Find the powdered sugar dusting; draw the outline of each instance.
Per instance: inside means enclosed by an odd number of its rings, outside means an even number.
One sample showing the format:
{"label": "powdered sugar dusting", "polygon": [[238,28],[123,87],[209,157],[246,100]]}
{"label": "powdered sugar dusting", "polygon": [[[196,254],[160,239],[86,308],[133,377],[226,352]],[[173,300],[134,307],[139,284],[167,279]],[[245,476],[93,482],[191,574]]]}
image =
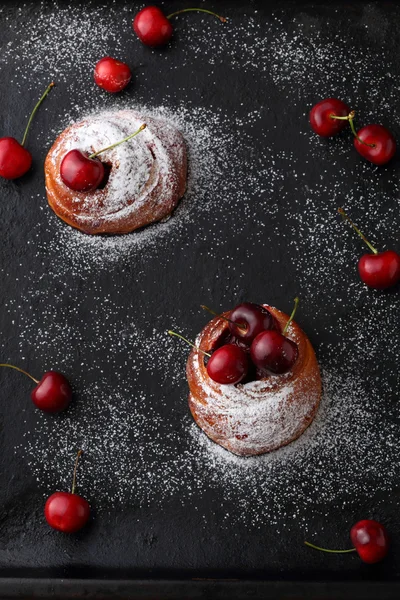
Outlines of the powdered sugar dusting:
{"label": "powdered sugar dusting", "polygon": [[[400,474],[400,452],[397,397],[398,369],[387,368],[382,346],[391,354],[397,346],[395,331],[399,310],[397,294],[371,292],[358,281],[355,264],[362,247],[335,214],[341,204],[382,249],[398,243],[398,225],[395,208],[399,206],[398,170],[392,164],[378,170],[355,155],[347,133],[327,142],[311,134],[306,116],[312,104],[326,95],[338,96],[356,108],[360,126],[372,118],[395,129],[400,119],[395,61],[380,34],[391,25],[376,3],[361,8],[365,19],[375,10],[376,28],[367,29],[362,18],[355,21],[354,33],[369,41],[361,46],[342,37],[339,19],[352,20],[349,15],[332,12],[323,22],[309,13],[294,13],[290,28],[283,25],[279,10],[265,17],[246,7],[243,18],[224,27],[205,18],[187,22],[180,32],[180,65],[169,66],[168,55],[149,54],[149,60],[159,61],[160,81],[165,69],[172,78],[174,69],[207,69],[210,89],[218,93],[218,62],[228,63],[236,81],[243,72],[265,91],[262,103],[243,94],[242,104],[199,108],[189,86],[171,90],[164,78],[163,106],[152,106],[148,98],[155,74],[141,70],[140,84],[129,99],[100,98],[96,90],[77,84],[69,114],[53,115],[53,130],[39,132],[48,147],[70,122],[103,110],[129,108],[167,120],[181,130],[189,146],[189,191],[170,219],[133,234],[114,238],[90,238],[59,222],[46,206],[44,193],[32,199],[40,206],[38,224],[27,241],[28,249],[47,266],[41,274],[16,274],[2,268],[3,278],[23,277],[25,294],[8,300],[5,307],[19,339],[22,367],[34,359],[44,366],[51,364],[70,375],[79,393],[70,411],[53,422],[39,413],[16,450],[29,464],[45,494],[68,483],[75,448],[84,445],[86,452],[79,479],[82,492],[103,512],[118,504],[134,503],[136,508],[201,499],[208,491],[225,510],[226,528],[243,521],[250,528],[261,528],[268,522],[281,528],[312,528],[313,517],[355,510],[373,497],[376,511],[388,500],[376,492],[391,492]],[[187,349],[164,335],[167,325],[193,337],[202,325],[191,305],[179,306],[179,294],[188,281],[197,285],[196,299],[223,297],[227,308],[252,293],[250,276],[264,280],[265,295],[255,301],[274,301],[278,292],[302,296],[301,314],[323,369],[324,396],[315,420],[297,442],[263,457],[238,458],[212,443],[193,423],[188,413],[185,372]],[[8,20],[14,36],[1,51],[0,62],[19,57],[11,87],[31,91],[41,83],[47,84],[50,71],[60,82],[71,80],[66,68],[74,65],[78,83],[86,80],[96,60],[106,54],[124,54],[119,35],[138,6],[119,9],[111,2],[107,13],[89,3],[77,8],[57,4],[32,24],[30,37],[16,30],[24,10],[18,7]],[[162,291],[150,297],[142,284],[155,261],[167,270],[176,254],[183,258],[188,247],[194,246],[203,261],[218,250],[219,262],[208,279],[199,280],[200,264],[185,264],[186,274],[168,272],[161,285],[176,285],[176,305],[163,305]],[[130,279],[112,278],[115,264],[127,270]],[[93,291],[93,307],[85,307],[85,285]],[[239,250],[225,247],[227,227]],[[141,374],[151,373],[151,381],[143,390]],[[212,508],[204,508],[204,524],[211,520]],[[351,80],[354,97],[345,97]],[[80,48],[75,52],[78,31]],[[97,336],[85,334],[89,327]],[[108,285],[116,292],[111,299]]]}

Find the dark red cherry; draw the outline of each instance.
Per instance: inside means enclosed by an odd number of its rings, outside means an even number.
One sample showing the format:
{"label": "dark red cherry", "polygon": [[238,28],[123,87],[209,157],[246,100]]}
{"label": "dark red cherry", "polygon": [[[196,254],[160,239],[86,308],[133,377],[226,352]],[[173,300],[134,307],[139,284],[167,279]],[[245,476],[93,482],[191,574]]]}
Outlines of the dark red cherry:
{"label": "dark red cherry", "polygon": [[72,400],[72,390],[70,384],[63,374],[53,371],[49,371],[44,374],[42,378],[32,392],[31,395],[32,400],[36,407],[45,412],[53,413],[57,413],[66,409]]}
{"label": "dark red cherry", "polygon": [[362,561],[369,564],[380,562],[387,555],[389,547],[389,538],[385,527],[375,520],[361,520],[352,527],[350,533],[351,541]]}
{"label": "dark red cherry", "polygon": [[233,309],[229,315],[229,328],[232,334],[238,339],[249,345],[260,332],[267,330],[274,329],[275,323],[272,315],[267,309],[260,305],[248,302],[244,302]]}
{"label": "dark red cherry", "polygon": [[317,103],[311,110],[309,118],[311,126],[314,132],[323,137],[328,137],[336,135],[346,127],[349,122],[345,119],[336,119],[332,117],[347,117],[351,112],[349,107],[343,101],[333,98],[328,98]]}
{"label": "dark red cherry", "polygon": [[73,149],[66,154],[61,163],[60,170],[61,179],[67,187],[75,191],[82,192],[86,192],[94,190],[98,188],[104,177],[104,167],[101,161],[96,158],[90,158],[79,149]]}
{"label": "dark red cherry", "polygon": [[137,13],[133,22],[133,28],[136,34],[143,44],[152,47],[158,47],[167,44],[173,34],[173,28],[171,23],[167,17],[164,14],[161,9],[155,6],[147,6]]}
{"label": "dark red cherry", "polygon": [[161,9],[155,6],[149,6],[142,9],[135,17],[133,24],[133,28],[139,39],[146,45],[152,47],[157,47],[165,45],[171,38],[173,34],[173,29],[170,20],[173,17],[189,12],[199,12],[208,14],[218,18],[222,23],[226,22],[225,18],[207,9],[201,8],[185,8],[165,16]]}
{"label": "dark red cherry", "polygon": [[237,384],[245,377],[248,371],[248,360],[245,351],[238,346],[231,344],[225,344],[213,352],[207,363],[207,372],[211,379],[221,384]]}
{"label": "dark red cherry", "polygon": [[362,256],[359,261],[358,266],[360,277],[365,284],[372,288],[379,289],[385,289],[396,285],[400,280],[400,255],[390,249],[376,254],[367,254]]}
{"label": "dark red cherry", "polygon": [[75,493],[76,483],[76,474],[79,458],[82,453],[81,449],[77,455],[75,465],[71,492],[56,492],[49,497],[46,502],[44,512],[47,523],[54,529],[66,533],[73,533],[82,529],[87,522],[90,516],[90,505],[83,497]]}
{"label": "dark red cherry", "polygon": [[111,93],[116,93],[122,91],[129,83],[132,75],[129,66],[123,62],[107,56],[98,61],[95,67],[94,74],[94,79],[96,84],[103,89]]}
{"label": "dark red cherry", "polygon": [[11,180],[18,178],[25,174],[30,169],[32,162],[32,157],[30,152],[24,147],[27,137],[28,132],[34,116],[38,108],[54,85],[52,82],[47,88],[44,93],[35,106],[29,118],[21,144],[14,137],[6,137],[0,138],[0,177]]}
{"label": "dark red cherry", "polygon": [[49,371],[45,373],[40,381],[33,377],[31,374],[17,366],[7,363],[1,363],[0,367],[10,368],[19,372],[30,378],[37,386],[32,390],[31,395],[32,400],[36,407],[45,412],[54,413],[60,412],[67,408],[72,398],[72,390],[68,381],[63,374],[53,371]]}
{"label": "dark red cherry", "polygon": [[295,342],[286,337],[278,331],[271,330],[260,333],[254,340],[250,349],[251,359],[258,369],[277,374],[282,374],[290,370],[295,363],[298,357],[298,348]]}
{"label": "dark red cherry", "polygon": [[390,161],[396,151],[396,142],[392,133],[383,126],[374,124],[375,125],[369,125],[364,127],[357,132],[357,137],[354,138],[354,145],[359,154],[372,163],[379,166],[383,165]]}
{"label": "dark red cherry", "polygon": [[367,285],[372,288],[381,289],[385,289],[396,285],[400,280],[400,255],[391,249],[380,253],[368,240],[348,216],[342,208],[339,208],[338,211],[344,219],[348,221],[352,227],[370,249],[373,254],[366,254],[361,257],[358,264],[358,269],[361,280]]}
{"label": "dark red cherry", "polygon": [[18,178],[25,174],[30,169],[32,162],[32,154],[18,142],[15,138],[9,137],[4,137],[0,139],[0,176],[10,180]]}

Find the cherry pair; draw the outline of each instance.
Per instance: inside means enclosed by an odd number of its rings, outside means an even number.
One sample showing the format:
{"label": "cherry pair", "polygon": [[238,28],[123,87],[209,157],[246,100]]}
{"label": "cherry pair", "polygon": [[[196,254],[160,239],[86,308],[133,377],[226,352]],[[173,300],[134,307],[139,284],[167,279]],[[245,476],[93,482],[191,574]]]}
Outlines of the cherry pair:
{"label": "cherry pair", "polygon": [[354,547],[346,550],[334,550],[323,548],[307,542],[304,544],[317,550],[329,553],[348,553],[357,552],[362,561],[369,564],[373,564],[381,561],[387,554],[389,547],[389,538],[385,527],[375,520],[361,520],[354,525],[350,531],[350,535],[351,541]]}
{"label": "cherry pair", "polygon": [[357,132],[354,125],[355,111],[352,111],[343,101],[333,98],[328,98],[316,104],[310,111],[310,124],[315,133],[323,137],[330,137],[335,135],[344,129],[348,122],[354,135],[354,146],[360,155],[369,161],[377,165],[383,165],[390,161],[396,151],[396,142],[391,132],[381,125],[374,124],[365,126]]}
{"label": "cherry pair", "polygon": [[372,254],[366,254],[361,257],[358,264],[358,269],[361,280],[369,287],[377,289],[386,289],[395,285],[400,281],[400,255],[391,249],[380,253],[367,239],[364,235],[355,225],[342,208],[339,208],[338,211],[345,220],[347,220],[356,232],[372,251]]}
{"label": "cherry pair", "polygon": [[[231,337],[229,342],[222,345],[211,354],[198,348],[191,342],[177,333],[171,331],[167,333],[179,337],[210,358],[207,363],[207,373],[213,381],[222,384],[237,384],[247,376],[249,369],[249,354],[253,363],[257,369],[264,374],[272,373],[277,374],[282,374],[288,371],[296,361],[298,356],[298,346],[285,335],[294,316],[299,301],[296,297],[294,309],[282,333],[279,331],[279,327],[271,313],[263,306],[247,302],[241,304],[230,312],[229,318],[223,315],[217,315],[228,322]],[[202,307],[214,314],[217,314],[204,306]]]}
{"label": "cherry pair", "polygon": [[173,13],[166,16],[158,6],[147,6],[137,13],[132,24],[134,31],[142,43],[151,47],[159,47],[168,43],[172,37],[173,33],[173,28],[170,19],[180,14],[194,11],[208,14],[217,18],[223,23],[227,22],[225,18],[211,11],[201,8],[186,8]]}
{"label": "cherry pair", "polygon": [[22,369],[13,365],[6,363],[1,363],[0,367],[10,368],[22,373],[31,379],[36,385],[31,394],[31,398],[36,407],[44,412],[51,413],[57,413],[66,409],[69,405],[72,399],[72,389],[67,379],[61,373],[54,371],[45,372],[40,381]]}

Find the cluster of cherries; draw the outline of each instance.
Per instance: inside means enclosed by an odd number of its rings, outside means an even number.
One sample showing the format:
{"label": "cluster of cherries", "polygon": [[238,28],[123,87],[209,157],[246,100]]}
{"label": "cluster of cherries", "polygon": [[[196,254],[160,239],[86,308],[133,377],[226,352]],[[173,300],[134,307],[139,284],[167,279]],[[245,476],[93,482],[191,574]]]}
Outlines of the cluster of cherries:
{"label": "cluster of cherries", "polygon": [[354,137],[354,146],[358,153],[367,160],[379,166],[384,165],[392,159],[396,151],[396,142],[391,132],[381,125],[373,124],[365,126],[358,131],[356,131],[354,124],[355,111],[351,110],[343,101],[333,98],[328,98],[317,103],[310,111],[310,124],[315,133],[323,137],[331,137],[341,132],[349,123]]}
{"label": "cluster of cherries", "polygon": [[[296,297],[293,311],[282,332],[278,323],[271,313],[264,306],[248,302],[242,303],[229,313],[229,318],[224,315],[216,315],[228,322],[229,336],[227,340],[210,354],[204,351],[182,336],[172,331],[167,331],[171,335],[175,335],[185,341],[209,358],[206,367],[209,376],[212,380],[220,384],[236,384],[243,381],[249,374],[251,367],[255,367],[258,377],[274,374],[284,374],[292,368],[298,357],[298,345],[286,336],[287,331],[296,311],[298,302]],[[210,312],[217,314],[206,307],[201,306]]]}
{"label": "cluster of cherries", "polygon": [[[83,453],[79,450],[75,465],[72,488],[71,492],[56,492],[49,497],[45,505],[45,517],[49,525],[54,529],[67,533],[72,533],[77,531],[85,525],[90,515],[90,507],[87,501],[81,496],[75,493],[76,483],[76,474],[79,457]],[[72,389],[70,383],[64,375],[55,371],[45,372],[40,381],[21,368],[7,363],[1,363],[0,367],[11,368],[29,377],[36,384],[31,393],[31,398],[35,406],[43,412],[55,414],[66,410],[72,401]]]}

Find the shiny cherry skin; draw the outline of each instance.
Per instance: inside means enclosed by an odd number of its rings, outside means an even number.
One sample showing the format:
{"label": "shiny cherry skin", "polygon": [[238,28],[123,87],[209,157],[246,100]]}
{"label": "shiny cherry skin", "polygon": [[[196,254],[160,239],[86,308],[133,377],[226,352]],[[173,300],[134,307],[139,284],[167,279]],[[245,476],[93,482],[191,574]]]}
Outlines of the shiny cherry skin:
{"label": "shiny cherry skin", "polygon": [[[396,142],[394,137],[391,132],[381,125],[369,125],[364,127],[357,132],[358,137],[365,143],[360,142],[355,136],[354,141],[354,145],[359,154],[372,163],[379,166],[384,165],[392,159],[396,151]],[[373,147],[366,145],[367,144],[374,144]]]}
{"label": "shiny cherry skin", "polygon": [[30,169],[32,162],[32,157],[30,152],[24,147],[13,137],[4,137],[0,139],[0,176],[6,179],[12,180],[20,177],[26,173]]}
{"label": "shiny cherry skin", "polygon": [[330,137],[337,134],[348,126],[348,121],[333,119],[331,115],[343,117],[348,116],[350,112],[350,108],[342,101],[334,98],[329,98],[319,102],[311,109],[309,117],[311,126],[314,132],[323,137]]}
{"label": "shiny cherry skin", "polygon": [[133,28],[136,34],[142,43],[151,47],[158,47],[167,44],[173,35],[173,28],[171,23],[164,14],[161,9],[155,6],[147,6],[140,11],[135,17],[133,23]]}
{"label": "shiny cherry skin", "polygon": [[54,529],[66,533],[73,533],[78,531],[84,527],[90,516],[90,505],[85,499],[77,494],[68,492],[56,492],[49,497],[46,502],[44,512],[47,523]]}
{"label": "shiny cherry skin", "polygon": [[237,345],[229,344],[225,344],[214,351],[207,363],[207,373],[212,380],[220,384],[234,384],[238,383],[247,375],[248,369],[248,359],[245,351]]}
{"label": "shiny cherry skin", "polygon": [[295,363],[298,357],[298,349],[297,344],[276,330],[262,331],[254,340],[250,349],[250,353],[252,361],[258,369],[264,372],[271,372],[277,374],[282,374],[290,370]]}
{"label": "shiny cherry skin", "polygon": [[389,547],[389,537],[385,527],[375,520],[361,520],[352,527],[350,533],[351,541],[362,561],[366,563],[371,564],[379,562],[387,555]]}
{"label": "shiny cherry skin", "polygon": [[229,316],[230,321],[229,326],[230,331],[235,337],[248,345],[250,345],[256,336],[263,331],[275,328],[275,322],[273,316],[267,309],[260,305],[248,302],[243,302],[232,310]]}
{"label": "shiny cherry skin", "polygon": [[102,162],[96,158],[92,159],[80,150],[74,149],[66,154],[61,163],[60,170],[61,179],[66,186],[75,191],[82,192],[87,192],[97,189],[103,180],[105,172]]}
{"label": "shiny cherry skin", "polygon": [[31,394],[32,400],[36,407],[45,412],[52,413],[57,413],[66,409],[72,400],[72,390],[70,384],[63,374],[53,371],[48,371],[43,376],[41,380],[33,390]]}
{"label": "shiny cherry skin", "polygon": [[131,79],[132,75],[130,68],[127,64],[108,56],[103,58],[96,64],[94,72],[94,80],[97,85],[103,89],[111,93],[116,93],[122,91],[127,86]]}
{"label": "shiny cherry skin", "polygon": [[369,287],[377,289],[385,289],[396,285],[400,280],[400,255],[391,250],[374,254],[367,254],[361,257],[358,264],[359,275],[363,282]]}

